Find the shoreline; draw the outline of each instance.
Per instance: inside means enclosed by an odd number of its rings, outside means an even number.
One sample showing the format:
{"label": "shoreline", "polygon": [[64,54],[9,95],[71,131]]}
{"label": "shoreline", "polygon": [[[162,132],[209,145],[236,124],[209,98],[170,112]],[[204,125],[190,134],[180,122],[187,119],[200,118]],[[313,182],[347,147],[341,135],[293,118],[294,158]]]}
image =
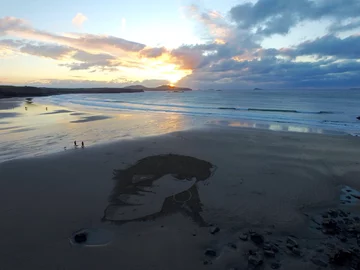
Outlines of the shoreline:
{"label": "shoreline", "polygon": [[[228,132],[232,131],[240,133],[248,129],[253,130],[273,132],[317,134],[327,136],[351,135],[350,134],[313,128],[309,128],[268,122],[264,123],[249,121],[233,120],[212,120],[208,118],[195,117],[193,118],[179,114],[160,113],[147,115],[142,113],[124,112],[120,113],[108,112],[102,113],[95,110],[84,111],[65,107],[56,107],[50,104],[36,103],[29,105],[29,110],[24,110],[21,99],[15,99],[0,103],[3,107],[0,111],[5,117],[0,123],[0,128],[5,136],[3,141],[0,145],[4,150],[0,162],[21,158],[38,156],[63,152],[66,147],[69,151],[73,146],[72,141],[85,141],[86,147],[114,143],[124,140],[129,140],[167,134],[180,131],[191,130],[195,131],[199,130]],[[117,127],[120,120],[122,127]]]}
{"label": "shoreline", "polygon": [[[159,269],[227,269],[233,267],[246,270],[253,256],[259,256],[267,268],[278,262],[283,269],[317,269],[314,257],[330,265],[327,255],[337,251],[330,244],[347,248],[353,245],[354,238],[348,234],[346,242],[316,229],[319,225],[310,221],[320,219],[330,208],[351,213],[351,221],[356,224],[358,202],[343,204],[341,187],[347,186],[360,191],[360,185],[358,181],[360,156],[359,150],[360,141],[353,137],[273,132],[250,129],[236,130],[192,130],[101,145],[34,158],[14,160],[0,164],[1,184],[0,193],[3,203],[0,210],[4,221],[0,225],[2,236],[2,250],[7,251],[0,256],[2,269],[53,269],[61,267],[67,269],[97,269],[102,268],[144,269],[150,264]],[[68,245],[72,234],[83,228],[91,236],[88,243],[92,248],[81,245]],[[148,180],[155,172],[156,178],[141,185],[138,196],[132,191],[128,194],[120,184],[130,172],[133,185]],[[279,251],[272,258],[264,254],[266,242],[277,243]],[[295,239],[297,247],[287,248],[288,237]],[[122,260],[109,260],[120,252]],[[127,206],[117,200],[133,203],[138,206]],[[142,261],[136,260],[140,246]],[[254,231],[261,236],[251,236],[248,231]],[[244,234],[248,235],[248,241],[241,240]],[[254,242],[257,238],[266,240],[261,243]],[[117,170],[119,179],[112,177]],[[16,237],[21,229],[22,237]],[[248,255],[251,249],[254,255]]]}

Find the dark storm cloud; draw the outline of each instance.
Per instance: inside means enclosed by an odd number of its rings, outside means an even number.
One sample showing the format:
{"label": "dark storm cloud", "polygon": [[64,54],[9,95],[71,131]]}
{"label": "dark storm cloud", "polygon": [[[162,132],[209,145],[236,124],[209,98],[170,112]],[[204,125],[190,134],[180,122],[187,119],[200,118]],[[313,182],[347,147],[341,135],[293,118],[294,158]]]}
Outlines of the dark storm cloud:
{"label": "dark storm cloud", "polygon": [[197,71],[192,75],[185,79],[186,82],[192,80],[206,84],[210,82],[213,84],[213,87],[235,88],[242,84],[249,85],[270,85],[274,87],[299,87],[307,85],[311,87],[311,83],[325,87],[331,87],[335,85],[350,86],[355,86],[360,84],[360,79],[358,75],[360,72],[360,63],[354,60],[348,60],[337,62],[332,62],[328,60],[313,62],[296,62],[277,59],[276,57],[270,57],[260,60],[244,61],[240,62],[232,60],[225,60],[206,68]]}
{"label": "dark storm cloud", "polygon": [[294,1],[284,0],[258,0],[255,4],[247,3],[238,5],[232,8],[230,12],[231,18],[238,24],[239,28],[248,29],[252,28],[256,30],[258,34],[268,35],[277,34],[287,34],[290,29],[302,21],[311,20],[313,21],[325,18],[332,19],[338,23],[350,18],[357,18],[360,13],[360,1],[356,0],[320,0],[316,1],[308,0],[298,0]]}
{"label": "dark storm cloud", "polygon": [[[287,55],[292,57],[308,55],[315,55],[321,57],[331,56],[337,59],[360,59],[360,36],[356,35],[350,36],[342,39],[338,37],[332,35],[328,35],[320,38],[302,43],[297,46],[293,48],[281,51],[275,50],[274,49],[273,54],[283,55]],[[270,54],[270,51],[266,50],[265,54]]]}

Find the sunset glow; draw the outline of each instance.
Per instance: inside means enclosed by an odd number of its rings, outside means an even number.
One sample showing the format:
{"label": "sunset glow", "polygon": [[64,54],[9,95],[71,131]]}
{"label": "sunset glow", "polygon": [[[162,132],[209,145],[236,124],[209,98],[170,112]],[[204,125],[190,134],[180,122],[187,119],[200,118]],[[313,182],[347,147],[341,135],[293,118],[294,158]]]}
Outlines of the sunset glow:
{"label": "sunset glow", "polygon": [[16,84],[72,86],[89,87],[103,85],[110,87],[126,86],[135,83],[152,87],[164,84],[174,84],[194,88],[247,88],[271,86],[277,88],[342,86],[359,87],[360,57],[357,50],[345,48],[357,48],[360,40],[359,6],[356,0],[344,6],[340,1],[313,1],[309,0],[285,1],[276,11],[270,7],[277,6],[278,0],[200,1],[169,1],[161,0],[152,2],[141,0],[122,2],[108,0],[90,5],[84,0],[78,0],[75,5],[68,0],[56,2],[50,7],[45,0],[31,1],[17,0],[1,7],[0,13],[0,84]]}

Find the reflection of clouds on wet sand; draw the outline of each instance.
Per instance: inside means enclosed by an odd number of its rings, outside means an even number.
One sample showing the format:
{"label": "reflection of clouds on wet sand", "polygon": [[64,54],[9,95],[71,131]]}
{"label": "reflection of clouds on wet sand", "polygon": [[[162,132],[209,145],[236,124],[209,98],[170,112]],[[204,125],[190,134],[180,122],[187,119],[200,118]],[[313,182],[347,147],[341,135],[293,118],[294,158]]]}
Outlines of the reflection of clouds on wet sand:
{"label": "reflection of clouds on wet sand", "polygon": [[103,120],[111,118],[110,116],[100,115],[97,115],[93,116],[83,117],[82,119],[71,121],[71,123],[81,123],[94,121]]}
{"label": "reflection of clouds on wet sand", "polygon": [[[77,111],[63,107],[59,107],[52,104],[38,104],[35,99],[33,104],[18,104],[21,106],[6,110],[1,110],[0,113],[10,113],[15,117],[0,118],[0,124],[2,131],[2,137],[0,143],[0,150],[5,148],[12,152],[11,158],[18,158],[24,156],[38,155],[42,153],[51,153],[64,151],[64,147],[72,147],[74,140],[85,142],[86,146],[91,146],[95,144],[130,138],[158,135],[186,129],[192,124],[189,119],[182,115],[177,114],[151,113],[152,114],[145,113],[109,112],[106,114],[95,111]],[[4,151],[0,151],[0,162],[9,159],[9,156],[4,154]]]}
{"label": "reflection of clouds on wet sand", "polygon": [[206,223],[201,216],[202,207],[196,183],[208,179],[212,174],[213,165],[205,161],[191,157],[170,154],[144,158],[134,165],[124,170],[118,170],[114,172],[114,178],[116,183],[112,193],[109,198],[109,205],[105,210],[103,220],[110,221],[121,224],[126,222],[138,220],[149,220],[179,212],[189,217],[200,226],[205,226]]}
{"label": "reflection of clouds on wet sand", "polygon": [[0,112],[0,118],[8,118],[15,117],[19,115],[19,113],[13,112]]}
{"label": "reflection of clouds on wet sand", "polygon": [[46,115],[57,114],[66,113],[70,113],[73,111],[65,110],[56,110],[54,111],[40,114],[42,115]]}

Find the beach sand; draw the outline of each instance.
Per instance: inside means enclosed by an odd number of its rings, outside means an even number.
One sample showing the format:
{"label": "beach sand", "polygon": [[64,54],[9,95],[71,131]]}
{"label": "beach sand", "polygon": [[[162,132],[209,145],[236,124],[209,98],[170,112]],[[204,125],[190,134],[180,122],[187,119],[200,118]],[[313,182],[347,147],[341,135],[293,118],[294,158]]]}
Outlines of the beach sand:
{"label": "beach sand", "polygon": [[[359,210],[356,195],[351,203],[346,200],[341,201],[341,188],[345,185],[360,191],[359,175],[360,171],[360,141],[357,137],[277,132],[249,129],[228,129],[214,128],[207,130],[176,132],[165,135],[131,140],[79,149],[72,149],[56,154],[33,158],[14,160],[0,164],[0,240],[0,269],[237,269],[255,269],[256,263],[264,262],[258,269],[270,269],[280,265],[281,269],[318,269],[318,265],[331,263],[328,256],[336,251],[334,246],[357,247],[355,234],[347,234],[347,242],[343,242],[337,237],[313,228],[314,218],[332,208],[356,215]],[[79,244],[74,242],[73,234],[84,228],[88,240]],[[277,246],[278,251],[272,259],[272,253],[263,254],[269,244]],[[358,260],[352,255],[351,259],[342,262],[345,266],[338,269],[347,269]],[[238,237],[247,232],[254,231],[247,242]],[[291,242],[289,235],[296,239],[296,243]],[[357,225],[356,221],[352,220],[352,225]]]}

